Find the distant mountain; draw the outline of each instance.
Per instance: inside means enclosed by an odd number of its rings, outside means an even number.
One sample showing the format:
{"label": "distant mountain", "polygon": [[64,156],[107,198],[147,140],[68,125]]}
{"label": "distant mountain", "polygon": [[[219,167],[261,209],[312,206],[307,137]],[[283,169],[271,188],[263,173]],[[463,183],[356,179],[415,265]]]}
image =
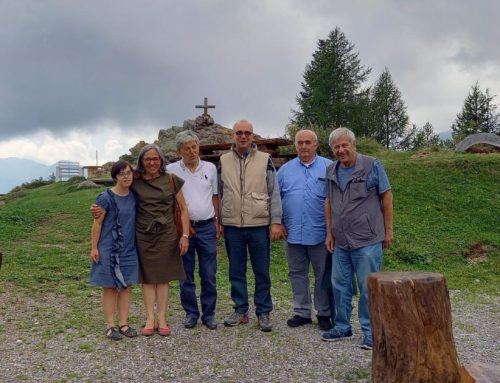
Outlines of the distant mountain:
{"label": "distant mountain", "polygon": [[448,131],[446,131],[438,133],[440,139],[443,140],[451,139],[452,137],[452,131],[450,130]]}
{"label": "distant mountain", "polygon": [[8,158],[0,158],[0,194],[5,194],[17,186],[41,177],[44,179],[48,179],[52,173],[55,173],[55,164],[51,166],[36,162],[31,160],[10,157]]}

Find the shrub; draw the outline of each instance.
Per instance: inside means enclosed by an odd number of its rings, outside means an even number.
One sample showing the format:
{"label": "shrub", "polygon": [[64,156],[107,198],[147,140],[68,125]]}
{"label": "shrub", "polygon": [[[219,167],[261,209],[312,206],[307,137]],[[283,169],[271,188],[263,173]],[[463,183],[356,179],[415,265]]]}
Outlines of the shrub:
{"label": "shrub", "polygon": [[391,254],[397,259],[401,262],[408,264],[417,265],[427,265],[432,262],[432,258],[429,253],[420,249],[411,248],[410,246],[406,245],[396,245],[391,249]]}
{"label": "shrub", "polygon": [[51,184],[55,181],[51,180],[45,180],[41,177],[25,183],[23,183],[19,186],[14,187],[9,193],[13,193],[21,191],[23,189],[34,189]]}

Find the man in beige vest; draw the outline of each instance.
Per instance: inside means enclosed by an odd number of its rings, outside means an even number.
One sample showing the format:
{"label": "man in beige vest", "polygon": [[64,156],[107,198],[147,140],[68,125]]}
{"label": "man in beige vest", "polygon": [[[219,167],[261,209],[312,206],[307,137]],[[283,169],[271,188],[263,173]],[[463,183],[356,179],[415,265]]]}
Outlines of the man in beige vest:
{"label": "man in beige vest", "polygon": [[219,170],[220,226],[225,238],[225,243],[229,261],[229,277],[231,285],[231,297],[234,303],[234,312],[224,321],[224,325],[230,327],[249,322],[248,311],[249,307],[246,274],[247,257],[249,254],[255,278],[254,301],[259,328],[265,332],[272,331],[270,313],[273,307],[270,291],[270,239],[274,240],[283,238],[283,229],[281,225],[282,214],[279,187],[274,166],[269,154],[259,151],[253,143],[253,126],[248,120],[239,120],[233,127],[234,144],[229,152],[221,156]]}

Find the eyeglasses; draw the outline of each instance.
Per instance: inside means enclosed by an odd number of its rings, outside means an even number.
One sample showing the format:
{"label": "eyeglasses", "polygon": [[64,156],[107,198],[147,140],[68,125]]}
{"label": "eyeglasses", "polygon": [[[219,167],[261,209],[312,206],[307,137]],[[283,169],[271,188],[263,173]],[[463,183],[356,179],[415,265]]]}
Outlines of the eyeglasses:
{"label": "eyeglasses", "polygon": [[128,177],[132,176],[133,172],[131,171],[126,171],[124,172],[122,171],[118,173],[118,176],[123,177]]}
{"label": "eyeglasses", "polygon": [[303,141],[298,141],[297,140],[296,145],[300,146],[301,145],[312,145],[314,142],[310,140],[305,140]]}
{"label": "eyeglasses", "polygon": [[143,158],[143,161],[146,162],[159,162],[160,160],[160,158],[158,157],[153,157],[149,158]]}
{"label": "eyeglasses", "polygon": [[247,131],[236,131],[235,134],[239,137],[244,136],[242,135],[246,136],[250,136],[254,133],[253,132]]}

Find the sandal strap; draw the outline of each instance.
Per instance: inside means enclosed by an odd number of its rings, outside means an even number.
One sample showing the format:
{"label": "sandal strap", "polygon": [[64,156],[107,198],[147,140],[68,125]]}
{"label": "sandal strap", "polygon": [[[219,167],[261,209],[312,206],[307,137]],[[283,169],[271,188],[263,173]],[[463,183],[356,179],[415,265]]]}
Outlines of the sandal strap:
{"label": "sandal strap", "polygon": [[116,326],[112,327],[107,328],[105,333],[106,337],[112,339],[116,340],[121,339],[121,335],[118,327]]}
{"label": "sandal strap", "polygon": [[[124,335],[128,337],[133,337],[137,336],[137,331],[131,327],[127,324],[120,326],[119,329],[120,334]],[[125,328],[126,328],[126,330],[122,330]]]}

